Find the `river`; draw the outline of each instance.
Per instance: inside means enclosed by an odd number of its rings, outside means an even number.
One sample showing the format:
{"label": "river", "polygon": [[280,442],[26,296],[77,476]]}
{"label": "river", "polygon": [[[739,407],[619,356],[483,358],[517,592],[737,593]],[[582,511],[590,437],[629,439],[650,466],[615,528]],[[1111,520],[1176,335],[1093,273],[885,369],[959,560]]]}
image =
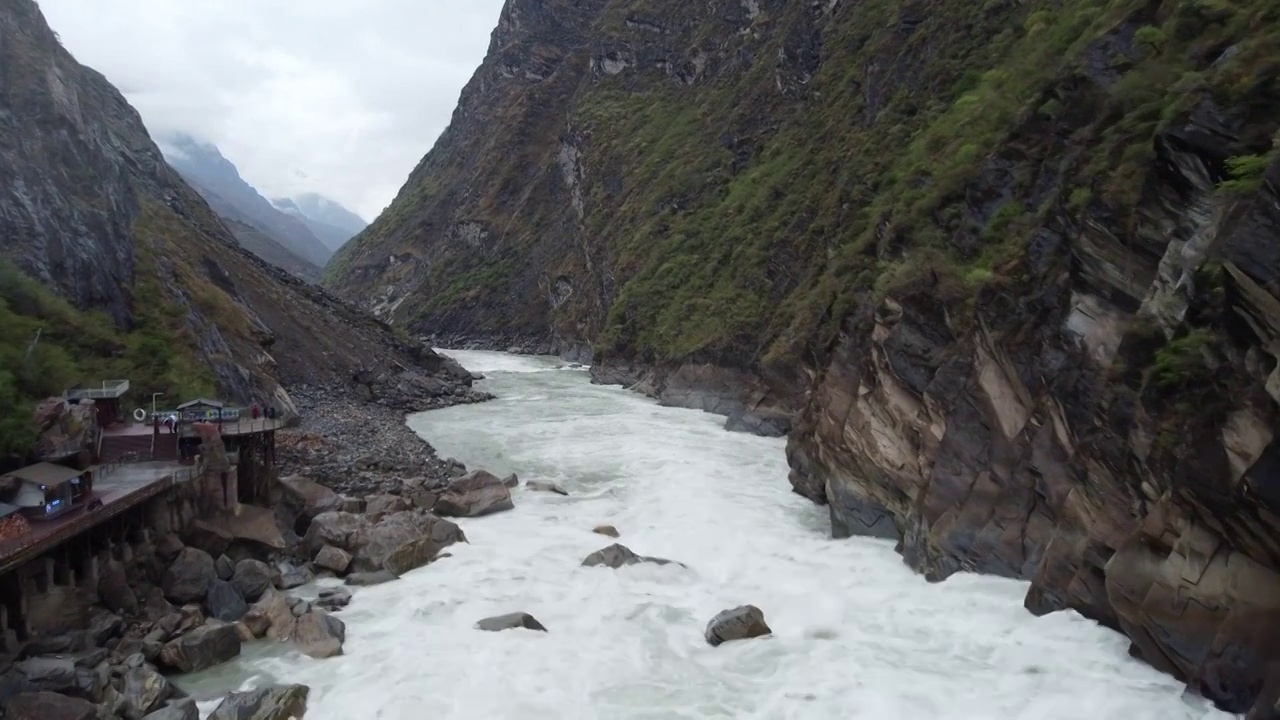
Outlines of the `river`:
{"label": "river", "polygon": [[[344,657],[315,661],[264,642],[248,649],[241,660],[184,683],[199,695],[267,682],[299,682],[312,686],[310,720],[481,720],[650,720],[686,718],[850,719],[979,718],[1166,720],[1230,717],[1185,694],[1177,681],[1127,657],[1128,640],[1069,611],[1035,619],[1021,607],[1027,583],[962,574],[932,586],[907,568],[889,543],[869,539],[830,540],[825,510],[789,492],[783,440],[725,432],[719,416],[672,408],[615,387],[592,386],[585,371],[548,358],[445,351],[487,378],[479,385],[499,396],[496,401],[415,415],[408,422],[442,454],[494,472],[559,483],[571,496],[515,490],[515,511],[460,522],[471,543],[450,548],[453,555],[384,586],[357,589],[352,604],[339,614],[348,626]],[[748,603],[762,607],[773,636],[710,648],[702,638],[707,620],[722,609]],[[637,552],[681,561],[690,567],[641,565],[620,570],[579,567],[584,556],[614,541],[590,532],[599,523],[617,526],[622,542]],[[472,628],[477,619],[515,611],[529,611],[550,630],[485,633]]]}

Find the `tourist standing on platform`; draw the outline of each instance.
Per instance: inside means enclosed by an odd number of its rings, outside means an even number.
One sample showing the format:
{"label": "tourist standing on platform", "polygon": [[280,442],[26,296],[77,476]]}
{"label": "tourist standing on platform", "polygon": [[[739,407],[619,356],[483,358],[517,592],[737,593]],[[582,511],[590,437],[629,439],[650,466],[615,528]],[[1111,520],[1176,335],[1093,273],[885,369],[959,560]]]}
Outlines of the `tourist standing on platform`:
{"label": "tourist standing on platform", "polygon": [[260,416],[260,410],[259,405],[255,402],[252,407],[251,411],[252,419],[256,421]]}

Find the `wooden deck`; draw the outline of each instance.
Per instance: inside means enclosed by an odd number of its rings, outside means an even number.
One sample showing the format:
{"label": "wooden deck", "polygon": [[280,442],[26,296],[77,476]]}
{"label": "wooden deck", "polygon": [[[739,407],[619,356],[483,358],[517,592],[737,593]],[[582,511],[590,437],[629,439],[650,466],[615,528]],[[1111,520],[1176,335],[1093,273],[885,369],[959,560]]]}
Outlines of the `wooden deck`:
{"label": "wooden deck", "polygon": [[[102,501],[102,507],[92,512],[80,507],[57,519],[46,521],[30,521],[31,531],[21,536],[0,541],[0,573],[7,572],[82,533],[158,495],[174,485],[190,477],[194,468],[171,462],[122,464],[107,470],[95,480],[94,495]],[[96,465],[92,470],[101,471]]]}

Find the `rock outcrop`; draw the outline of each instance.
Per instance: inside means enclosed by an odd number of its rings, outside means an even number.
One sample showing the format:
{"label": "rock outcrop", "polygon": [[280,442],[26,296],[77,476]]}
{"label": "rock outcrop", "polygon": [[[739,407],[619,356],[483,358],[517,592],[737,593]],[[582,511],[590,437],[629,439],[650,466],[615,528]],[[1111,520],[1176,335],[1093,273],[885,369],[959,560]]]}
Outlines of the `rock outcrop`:
{"label": "rock outcrop", "polygon": [[514,509],[509,489],[503,480],[483,470],[477,470],[451,482],[437,500],[434,507],[435,513],[449,517],[477,517]]}
{"label": "rock outcrop", "polygon": [[342,512],[330,512],[319,515],[312,522],[304,542],[317,553],[327,545],[351,554],[349,569],[357,573],[385,570],[396,576],[430,562],[444,548],[456,542],[465,542],[465,536],[457,524],[420,510],[411,510],[385,516],[374,522],[368,516]]}

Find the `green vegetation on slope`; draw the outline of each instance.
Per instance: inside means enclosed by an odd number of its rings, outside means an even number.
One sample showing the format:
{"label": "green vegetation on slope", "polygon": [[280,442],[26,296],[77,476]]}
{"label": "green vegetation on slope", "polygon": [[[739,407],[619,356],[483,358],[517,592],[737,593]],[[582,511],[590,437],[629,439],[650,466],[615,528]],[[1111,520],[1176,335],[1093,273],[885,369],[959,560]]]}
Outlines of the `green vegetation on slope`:
{"label": "green vegetation on slope", "polygon": [[[1056,3],[935,3],[909,38],[897,33],[901,2],[869,0],[846,6],[825,34],[823,62],[806,88],[806,99],[792,107],[779,107],[771,75],[784,33],[777,33],[749,72],[720,78],[706,88],[630,91],[622,78],[609,78],[579,96],[573,122],[594,140],[588,165],[627,179],[628,193],[611,197],[597,186],[587,223],[589,232],[612,243],[618,276],[630,278],[617,295],[598,346],[605,352],[667,360],[701,354],[791,355],[799,345],[829,336],[859,292],[884,293],[930,272],[948,297],[962,304],[983,284],[1005,282],[1022,257],[1030,232],[1058,208],[1103,212],[1121,232],[1136,222],[1137,202],[1153,170],[1156,136],[1185,121],[1192,108],[1209,101],[1252,123],[1258,135],[1246,139],[1257,153],[1228,162],[1229,188],[1249,189],[1265,166],[1280,113],[1280,6],[1266,0],[1066,0]],[[762,116],[787,118],[757,149],[748,167],[737,171],[719,136]],[[869,60],[898,57],[919,71],[879,80],[897,83],[873,108],[875,83],[867,77]]]}
{"label": "green vegetation on slope", "polygon": [[159,283],[154,252],[157,226],[162,227],[158,211],[149,207],[136,224],[140,241],[135,250],[137,280],[133,289],[133,327],[120,331],[105,313],[80,311],[0,257],[0,457],[27,455],[35,439],[33,411],[38,402],[79,384],[95,384],[105,379],[124,378],[131,380],[131,396],[137,399],[162,391],[169,398],[186,398],[212,393],[214,381],[205,364],[197,361],[183,308],[169,301]]}

